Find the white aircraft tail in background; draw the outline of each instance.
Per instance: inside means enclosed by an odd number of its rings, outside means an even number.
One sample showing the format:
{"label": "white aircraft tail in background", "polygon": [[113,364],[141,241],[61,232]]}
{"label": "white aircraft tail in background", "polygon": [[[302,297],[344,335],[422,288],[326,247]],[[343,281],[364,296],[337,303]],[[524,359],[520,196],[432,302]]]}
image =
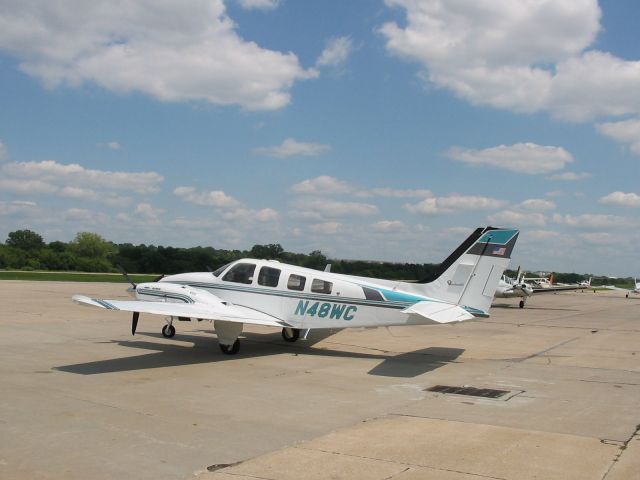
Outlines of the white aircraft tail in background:
{"label": "white aircraft tail in background", "polygon": [[175,336],[174,319],[185,320],[196,319],[213,321],[220,348],[226,355],[239,352],[239,337],[245,323],[282,328],[283,339],[295,342],[303,331],[303,339],[311,329],[450,323],[487,316],[498,283],[509,262],[519,231],[487,227],[477,229],[443,262],[432,276],[416,283],[359,277],[309,269],[268,260],[246,259],[237,260],[212,272],[198,272],[166,276],[155,282],[132,285],[136,300],[131,301],[94,299],[81,295],[73,295],[73,302],[106,309],[132,312],[132,334],[136,331],[140,312],[167,316],[167,323],[161,331],[166,338]]}

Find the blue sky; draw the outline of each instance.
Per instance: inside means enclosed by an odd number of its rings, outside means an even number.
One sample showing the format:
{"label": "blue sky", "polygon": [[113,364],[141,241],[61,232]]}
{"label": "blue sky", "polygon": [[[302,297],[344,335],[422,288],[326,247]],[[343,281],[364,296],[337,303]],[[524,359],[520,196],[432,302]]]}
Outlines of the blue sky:
{"label": "blue sky", "polygon": [[110,1],[2,1],[0,12],[0,239],[15,229],[30,228],[49,240],[71,240],[78,231],[94,231],[113,241],[178,246],[210,245],[219,248],[248,248],[257,243],[281,243],[287,250],[305,252],[319,249],[331,257],[420,262],[439,262],[475,227],[489,224],[522,229],[512,265],[524,268],[617,275],[640,275],[640,203],[640,3],[629,0],[525,0],[518,2],[463,0],[364,0],[336,1],[256,0],[188,0],[181,2],[132,0],[117,10]]}

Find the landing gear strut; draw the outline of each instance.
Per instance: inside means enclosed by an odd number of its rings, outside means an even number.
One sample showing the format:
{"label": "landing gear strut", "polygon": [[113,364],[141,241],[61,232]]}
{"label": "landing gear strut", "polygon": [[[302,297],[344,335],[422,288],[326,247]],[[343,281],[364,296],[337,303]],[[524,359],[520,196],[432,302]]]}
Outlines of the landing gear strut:
{"label": "landing gear strut", "polygon": [[298,340],[300,335],[300,330],[298,329],[290,328],[286,327],[282,329],[282,335],[283,339],[287,342],[294,342]]}
{"label": "landing gear strut", "polygon": [[234,355],[238,353],[240,348],[240,343],[239,339],[236,339],[234,343],[231,345],[219,344],[219,346],[221,350],[224,354],[230,355]]}

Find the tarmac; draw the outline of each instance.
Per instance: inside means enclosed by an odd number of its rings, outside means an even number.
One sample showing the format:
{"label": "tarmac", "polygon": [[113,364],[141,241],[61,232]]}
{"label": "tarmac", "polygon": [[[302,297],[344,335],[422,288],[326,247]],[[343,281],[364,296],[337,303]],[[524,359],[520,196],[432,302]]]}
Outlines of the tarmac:
{"label": "tarmac", "polygon": [[[123,284],[0,281],[0,479],[178,479],[182,480],[303,479],[444,480],[521,479],[640,480],[640,298],[629,298],[619,291],[573,292],[533,296],[523,310],[516,307],[517,300],[498,300],[489,318],[454,325],[351,329],[290,344],[284,342],[275,328],[246,327],[238,356],[222,355],[209,322],[174,322],[178,334],[171,340],[160,336],[163,319],[142,314],[136,336],[130,336],[130,314],[75,306],[70,298],[74,292],[102,298],[128,298]],[[426,390],[437,385],[496,389],[508,392],[496,399]]]}

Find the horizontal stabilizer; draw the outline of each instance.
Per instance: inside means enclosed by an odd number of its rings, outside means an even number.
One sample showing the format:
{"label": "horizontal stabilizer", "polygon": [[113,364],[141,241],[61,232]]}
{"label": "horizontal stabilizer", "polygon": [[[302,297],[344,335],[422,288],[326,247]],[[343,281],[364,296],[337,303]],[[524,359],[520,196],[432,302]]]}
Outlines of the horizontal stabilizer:
{"label": "horizontal stabilizer", "polygon": [[460,306],[444,303],[425,301],[421,301],[403,310],[402,313],[418,315],[426,319],[436,323],[448,323],[469,320],[476,317]]}
{"label": "horizontal stabilizer", "polygon": [[81,295],[73,295],[72,300],[77,304],[102,308],[112,310],[153,314],[167,316],[196,318],[207,320],[221,320],[235,322],[278,327],[290,326],[285,322],[259,311],[236,305],[227,305],[221,302],[216,304],[194,303],[189,304],[157,302],[138,300],[127,301],[94,299]]}

